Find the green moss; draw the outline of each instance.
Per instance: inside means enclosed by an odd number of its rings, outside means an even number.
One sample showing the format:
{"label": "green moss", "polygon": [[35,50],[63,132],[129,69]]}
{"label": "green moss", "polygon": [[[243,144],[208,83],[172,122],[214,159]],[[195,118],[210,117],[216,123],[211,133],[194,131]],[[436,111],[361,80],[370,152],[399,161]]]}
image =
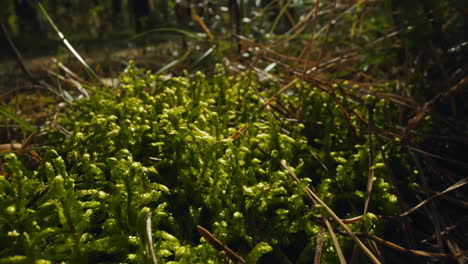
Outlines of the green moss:
{"label": "green moss", "polygon": [[[152,246],[159,261],[175,263],[224,263],[217,253],[196,231],[197,224],[207,228],[219,239],[251,263],[262,262],[262,256],[268,254],[265,259],[288,258],[292,261],[305,258],[304,254],[316,240],[318,224],[312,220],[323,212],[320,208],[311,208],[303,191],[306,186],[316,187],[318,194],[342,217],[361,215],[367,182],[368,156],[369,145],[365,127],[360,132],[365,135],[360,145],[354,141],[347,122],[328,94],[312,88],[308,97],[301,98],[296,94],[288,95],[289,108],[295,101],[307,106],[302,113],[304,123],[277,117],[265,107],[261,97],[271,97],[270,91],[261,89],[252,76],[246,73],[231,77],[219,74],[210,79],[200,73],[165,80],[150,73],[129,68],[123,76],[119,87],[79,101],[59,123],[72,133],[67,137],[55,132],[51,133],[51,142],[57,145],[56,150],[44,155],[45,161],[36,172],[27,170],[15,155],[5,156],[9,178],[0,177],[0,225],[5,232],[0,233],[0,257],[12,262],[17,258],[32,260],[78,262],[149,262],[151,257],[148,247],[146,219],[151,212]],[[371,210],[363,222],[351,227],[359,232],[364,224],[370,232],[381,234],[385,224],[377,219],[374,214],[396,214],[396,198],[388,181],[381,156],[375,156],[375,182]],[[336,254],[331,239],[326,239],[325,259],[336,259]],[[280,164],[283,159],[299,176],[301,183],[297,184]],[[339,238],[345,248],[352,248],[352,240]],[[311,152],[321,159],[320,164]],[[384,121],[376,120],[377,125]]]}

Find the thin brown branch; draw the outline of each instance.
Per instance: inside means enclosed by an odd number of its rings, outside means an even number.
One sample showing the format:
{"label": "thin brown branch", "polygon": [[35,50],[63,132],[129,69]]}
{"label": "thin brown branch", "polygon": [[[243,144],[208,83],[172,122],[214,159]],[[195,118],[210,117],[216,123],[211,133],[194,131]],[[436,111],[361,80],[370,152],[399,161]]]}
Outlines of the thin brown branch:
{"label": "thin brown branch", "polygon": [[422,257],[440,259],[455,260],[463,256],[464,253],[460,254],[453,254],[455,255],[450,254],[436,253],[419,250],[408,249],[400,246],[394,243],[385,240],[373,235],[363,235],[377,242],[378,243],[393,249],[397,251],[413,255]]}
{"label": "thin brown branch", "polygon": [[366,214],[368,211],[372,193],[373,186],[374,170],[373,168],[374,164],[374,159],[373,140],[372,142],[374,128],[373,127],[373,112],[374,108],[372,104],[368,104],[368,112],[369,118],[368,127],[369,155],[368,176],[366,195],[363,214]]}
{"label": "thin brown branch", "polygon": [[468,182],[468,178],[465,178],[460,181],[444,190],[444,191],[438,193],[428,198],[421,202],[417,205],[412,208],[401,214],[399,215],[402,217],[410,214],[414,212],[419,209],[430,201],[438,197],[447,193],[463,186],[467,184]]}
{"label": "thin brown branch", "polygon": [[217,250],[220,251],[224,251],[229,258],[234,261],[240,262],[241,263],[245,263],[245,260],[240,256],[232,250],[225,245],[213,235],[206,229],[201,226],[197,225],[197,229],[202,237],[213,247]]}
{"label": "thin brown branch", "polygon": [[[307,187],[304,191],[305,191],[308,197],[313,201],[323,206],[330,215],[334,221],[338,223],[345,231],[355,242],[359,247],[368,257],[373,264],[381,263],[374,255],[364,244],[349,228],[333,211],[328,205],[321,200],[311,189]],[[300,182],[299,178],[295,174],[293,170],[288,166],[284,160],[281,160],[281,164],[283,168],[287,170],[290,175],[296,182]]]}
{"label": "thin brown branch", "polygon": [[342,251],[338,241],[331,225],[329,221],[325,218],[324,217],[324,221],[329,231],[336,249],[339,260],[341,264],[345,264],[347,263],[345,259]]}
{"label": "thin brown branch", "polygon": [[436,96],[425,104],[419,112],[412,118],[408,122],[407,129],[406,127],[405,133],[408,134],[412,130],[416,128],[426,116],[430,114],[438,103],[442,103],[451,98],[457,93],[464,87],[468,84],[468,76],[467,76],[461,80],[454,86],[447,91],[448,92],[441,93]]}
{"label": "thin brown branch", "polygon": [[212,42],[215,42],[215,39],[211,32],[207,26],[204,22],[200,17],[199,15],[194,12],[192,16],[194,17],[194,18],[199,24],[205,32],[209,38]]}
{"label": "thin brown branch", "polygon": [[[452,254],[436,253],[427,251],[410,249],[401,246],[392,242],[383,239],[377,236],[360,232],[354,232],[353,235],[357,237],[362,238],[370,239],[376,242],[393,250],[407,254],[416,256],[421,257],[437,259],[456,260],[463,256],[467,252],[466,250],[461,254]],[[340,235],[349,236],[347,232],[334,227],[335,232]],[[323,226],[325,225],[321,217],[312,218],[313,221]],[[434,239],[434,235],[432,238]]]}
{"label": "thin brown branch", "polygon": [[[83,79],[72,71],[67,67],[60,62],[58,62],[58,66],[68,74],[79,82],[89,86],[93,86],[91,85],[93,84]],[[53,60],[56,64],[57,62],[55,58],[54,57]]]}
{"label": "thin brown branch", "polygon": [[18,150],[17,153],[19,155],[23,154],[25,152],[26,148],[30,143],[36,134],[36,132],[35,134],[34,132],[30,134],[26,139]]}
{"label": "thin brown branch", "polygon": [[323,250],[324,238],[325,230],[323,226],[321,226],[320,229],[319,233],[317,234],[316,245],[316,249],[314,259],[314,264],[320,264],[321,262],[321,258]]}

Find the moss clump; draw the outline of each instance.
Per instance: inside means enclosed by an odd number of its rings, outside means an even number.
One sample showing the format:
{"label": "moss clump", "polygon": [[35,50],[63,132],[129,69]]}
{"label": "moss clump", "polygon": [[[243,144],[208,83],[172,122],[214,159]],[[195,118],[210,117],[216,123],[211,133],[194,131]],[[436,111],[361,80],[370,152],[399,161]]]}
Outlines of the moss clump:
{"label": "moss clump", "polygon": [[[362,137],[359,145],[352,137],[349,121],[360,130],[358,120],[346,120],[327,94],[298,82],[302,92],[279,95],[277,100],[284,102],[284,112],[305,104],[299,113],[301,121],[284,117],[264,102],[278,88],[262,89],[251,74],[228,76],[220,73],[208,78],[199,73],[167,80],[149,73],[129,68],[122,77],[118,89],[95,92],[91,98],[80,100],[60,123],[71,133],[66,137],[54,131],[51,138],[57,147],[44,155],[45,160],[39,169],[33,172],[24,168],[16,155],[6,156],[8,177],[0,177],[0,223],[1,227],[0,258],[13,262],[17,259],[82,262],[126,262],[139,263],[152,261],[148,246],[153,246],[157,259],[162,263],[223,263],[223,259],[197,232],[197,225],[205,227],[226,245],[251,262],[276,262],[286,258],[296,263],[312,258],[320,226],[321,207],[310,205],[303,191],[306,186],[314,187],[318,195],[342,217],[362,215],[367,179],[369,146],[367,136]],[[375,194],[369,210],[376,214],[396,214],[396,199],[381,167],[382,158],[379,153],[375,158]],[[385,223],[370,214],[365,220],[350,226],[356,231],[367,230],[372,233],[384,234]],[[330,235],[325,234],[324,258],[335,262],[337,258]],[[338,237],[346,255],[351,254],[353,243],[348,237]],[[282,160],[300,177],[299,185],[290,176],[290,172],[280,165]],[[152,244],[148,245],[147,219],[150,213]],[[377,105],[378,111],[386,111],[386,104]]]}

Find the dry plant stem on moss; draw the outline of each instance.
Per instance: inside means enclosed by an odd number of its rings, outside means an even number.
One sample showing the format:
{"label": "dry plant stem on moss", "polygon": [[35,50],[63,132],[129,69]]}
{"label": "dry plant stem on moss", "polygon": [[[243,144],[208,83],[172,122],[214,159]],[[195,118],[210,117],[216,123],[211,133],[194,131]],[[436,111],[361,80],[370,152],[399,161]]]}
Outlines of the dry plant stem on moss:
{"label": "dry plant stem on moss", "polygon": [[[404,201],[399,187],[395,182],[395,174],[393,169],[388,160],[384,150],[382,146],[384,145],[381,139],[376,135],[376,143],[379,150],[388,173],[388,176],[393,187],[395,191],[395,195],[397,196],[398,205],[399,205],[400,212],[406,211],[408,207]],[[415,247],[415,243],[414,232],[411,227],[410,220],[408,217],[402,217],[402,227],[404,231],[404,235],[406,244],[413,248]]]}
{"label": "dry plant stem on moss", "polygon": [[34,137],[37,133],[34,132],[30,134],[23,143],[19,149],[18,148],[17,154],[20,155],[24,154],[25,151],[27,147],[31,142]]}
{"label": "dry plant stem on moss", "polygon": [[[401,246],[389,241],[383,239],[374,235],[368,234],[361,232],[353,232],[354,235],[361,238],[370,239],[380,244],[399,252],[407,254],[421,257],[437,259],[456,260],[462,257],[467,252],[463,252],[456,254],[449,254],[437,253],[420,250],[409,249]],[[334,228],[334,232],[341,235],[345,236],[350,235],[345,231],[337,229],[339,228]],[[322,218],[317,218],[313,221],[322,225],[325,225]],[[435,235],[431,238],[435,239]],[[460,224],[464,222],[463,219]]]}
{"label": "dry plant stem on moss", "polygon": [[417,127],[424,118],[432,112],[437,103],[445,101],[457,94],[462,88],[468,86],[468,76],[461,80],[447,92],[439,94],[432,99],[426,103],[424,105],[418,112],[414,117],[409,120],[405,132],[406,135]]}
{"label": "dry plant stem on moss", "polygon": [[269,105],[272,101],[273,100],[290,88],[299,81],[297,80],[299,79],[294,79],[286,85],[284,86],[277,92],[271,97],[261,106],[260,110],[264,108],[265,106]]}
{"label": "dry plant stem on moss", "polygon": [[328,219],[324,218],[323,219],[324,221],[328,230],[329,230],[330,235],[335,246],[339,260],[341,264],[345,264],[347,263],[344,256],[339,243],[336,236],[334,231]]}
{"label": "dry plant stem on moss", "polygon": [[193,16],[194,18],[199,24],[205,32],[209,38],[211,42],[215,43],[214,42],[216,41],[213,35],[207,26],[203,21],[198,14],[194,13]]}
{"label": "dry plant stem on moss", "polygon": [[359,140],[360,138],[359,132],[358,131],[354,124],[353,124],[349,114],[348,113],[342,104],[338,99],[335,94],[333,90],[329,93],[330,95],[338,106],[341,112],[348,123],[354,136],[356,140]]}
{"label": "dry plant stem on moss", "polygon": [[372,235],[368,235],[362,234],[362,237],[366,237],[371,239],[381,244],[391,248],[397,251],[417,256],[437,259],[456,260],[462,257],[466,252],[459,253],[454,255],[448,254],[436,253],[419,250],[416,250],[404,248],[396,244],[382,239],[376,236]]}
{"label": "dry plant stem on moss", "polygon": [[[435,158],[439,160],[443,160],[451,163],[459,165],[465,168],[468,168],[468,163],[462,161],[449,158],[443,156],[428,152],[417,147],[411,146],[411,145],[400,142],[394,142],[398,145],[407,149],[407,150],[416,152],[429,157]],[[379,133],[381,134],[375,134],[379,137],[383,139],[391,141],[395,139],[395,133],[393,136],[389,136],[383,133]],[[397,134],[398,137],[401,134]]]}
{"label": "dry plant stem on moss", "polygon": [[22,146],[22,144],[18,143],[11,143],[7,144],[0,144],[0,153],[8,152],[20,149]]}
{"label": "dry plant stem on moss", "polygon": [[[68,74],[79,82],[88,86],[92,86],[93,84],[85,80],[76,74],[67,67],[61,62],[58,62],[59,67],[63,70]],[[58,63],[57,62],[56,58],[53,58],[53,62],[56,63]]]}
{"label": "dry plant stem on moss", "polygon": [[[323,206],[333,219],[336,222],[341,226],[350,237],[354,240],[361,250],[365,251],[364,252],[374,264],[381,263],[373,254],[363,243],[347,226],[321,199],[309,188],[307,188],[303,191],[305,191],[312,201],[312,202],[317,203]],[[284,160],[281,160],[281,164],[283,168],[285,168],[292,177],[297,183],[301,183],[299,179],[292,170],[286,163]]]}
{"label": "dry plant stem on moss", "polygon": [[[56,76],[56,79],[55,79],[57,86],[61,87],[61,82],[63,82],[66,84],[68,84],[74,87],[85,97],[89,97],[88,93],[86,91],[81,84],[77,81],[71,78],[68,78],[51,70],[47,70],[48,73],[52,76]],[[59,88],[60,92],[59,93],[63,95],[63,91],[60,89]]]}
{"label": "dry plant stem on moss", "polygon": [[59,67],[66,73],[72,77],[73,78],[67,78],[68,80],[72,82],[84,97],[88,99],[89,95],[85,88],[82,86],[85,85],[91,87],[93,84],[87,81],[80,77],[72,71],[67,67],[60,62],[57,62],[55,58],[53,58],[53,61],[58,64]]}
{"label": "dry plant stem on moss", "polygon": [[[451,251],[454,256],[462,254],[462,251],[454,240],[452,240],[450,235],[441,236],[446,228],[444,228],[451,220],[443,217],[445,215],[440,215],[439,210],[436,203],[432,201],[433,195],[416,206],[418,208],[423,204],[429,202],[429,208],[423,207],[425,209],[427,217],[431,218],[434,222],[435,230],[434,236],[437,242],[440,246],[440,252],[443,252],[445,245]],[[434,193],[429,188],[423,173],[421,173],[420,177],[424,177],[422,181],[425,190],[427,195]],[[448,190],[452,190],[462,186],[466,183],[466,178],[457,184],[448,188]],[[421,166],[420,162],[417,156],[414,153],[415,161],[419,164],[418,167],[421,171],[420,165]],[[463,261],[459,259],[459,264]]]}
{"label": "dry plant stem on moss", "polygon": [[366,195],[363,214],[366,214],[368,211],[372,193],[373,186],[374,170],[373,168],[374,164],[374,152],[373,139],[373,118],[373,114],[374,108],[372,104],[368,104],[368,113],[369,117],[368,124],[368,142],[369,155],[368,176]]}
{"label": "dry plant stem on moss", "polygon": [[[439,252],[443,252],[444,243],[443,243],[441,235],[441,224],[440,212],[436,205],[431,200],[428,207],[429,216],[434,226],[437,244],[438,246]],[[418,156],[414,152],[409,152],[410,156],[412,157],[417,168],[419,172],[418,175],[422,184],[426,196],[428,196],[431,192],[428,182],[428,180],[425,175],[421,162]]]}
{"label": "dry plant stem on moss", "polygon": [[436,194],[422,201],[418,204],[412,208],[401,214],[400,213],[400,217],[403,217],[408,215],[414,212],[419,209],[426,204],[432,200],[451,191],[452,191],[465,185],[468,183],[468,178],[465,178],[447,188],[444,191],[436,193]]}
{"label": "dry plant stem on moss", "polygon": [[146,224],[146,232],[148,247],[149,250],[152,258],[153,264],[158,264],[154,250],[152,236],[152,228],[151,224],[152,224],[151,218],[152,214],[150,211],[147,215]]}
{"label": "dry plant stem on moss", "polygon": [[323,240],[325,232],[325,228],[322,226],[321,226],[317,235],[316,244],[316,249],[314,259],[314,264],[320,264],[321,262],[322,251],[323,249],[324,240]]}
{"label": "dry plant stem on moss", "polygon": [[225,253],[228,257],[234,261],[240,262],[241,263],[245,263],[245,260],[215,237],[206,229],[201,226],[198,225],[197,228],[201,236],[213,247],[220,252],[225,252]]}

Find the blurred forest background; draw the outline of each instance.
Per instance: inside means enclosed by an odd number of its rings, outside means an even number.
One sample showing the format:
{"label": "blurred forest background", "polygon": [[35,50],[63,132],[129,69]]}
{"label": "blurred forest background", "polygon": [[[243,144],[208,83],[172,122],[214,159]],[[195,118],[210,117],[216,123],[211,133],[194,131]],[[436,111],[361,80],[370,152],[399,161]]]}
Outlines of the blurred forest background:
{"label": "blurred forest background", "polygon": [[[403,88],[409,90],[410,84],[416,86],[411,92],[423,101],[451,87],[466,76],[467,46],[468,30],[466,24],[468,5],[464,0],[424,1],[420,0],[350,1],[262,0],[235,0],[213,1],[189,0],[168,1],[164,0],[97,0],[89,1],[67,0],[46,0],[41,2],[50,16],[65,36],[83,57],[89,54],[96,69],[107,75],[110,69],[118,70],[123,60],[133,59],[148,68],[156,69],[170,62],[171,58],[180,56],[190,49],[191,54],[181,68],[195,61],[210,48],[212,43],[205,41],[194,42],[197,36],[202,39],[206,33],[194,17],[198,15],[216,38],[219,47],[230,60],[237,61],[251,58],[257,53],[251,48],[260,46],[238,39],[235,35],[245,37],[291,58],[326,61],[334,58],[346,63],[348,69],[339,68],[337,72],[341,77],[378,73],[382,79],[395,79],[404,80]],[[37,58],[44,55],[65,57],[60,40],[36,6],[35,1],[19,0],[2,0],[0,15],[5,28],[20,52],[27,59]],[[4,62],[15,58],[4,36],[0,41],[0,60]],[[12,76],[15,64],[2,64],[2,73]],[[173,29],[184,30],[185,34]],[[170,30],[153,31],[162,28]],[[192,38],[186,35],[193,32]]]}

